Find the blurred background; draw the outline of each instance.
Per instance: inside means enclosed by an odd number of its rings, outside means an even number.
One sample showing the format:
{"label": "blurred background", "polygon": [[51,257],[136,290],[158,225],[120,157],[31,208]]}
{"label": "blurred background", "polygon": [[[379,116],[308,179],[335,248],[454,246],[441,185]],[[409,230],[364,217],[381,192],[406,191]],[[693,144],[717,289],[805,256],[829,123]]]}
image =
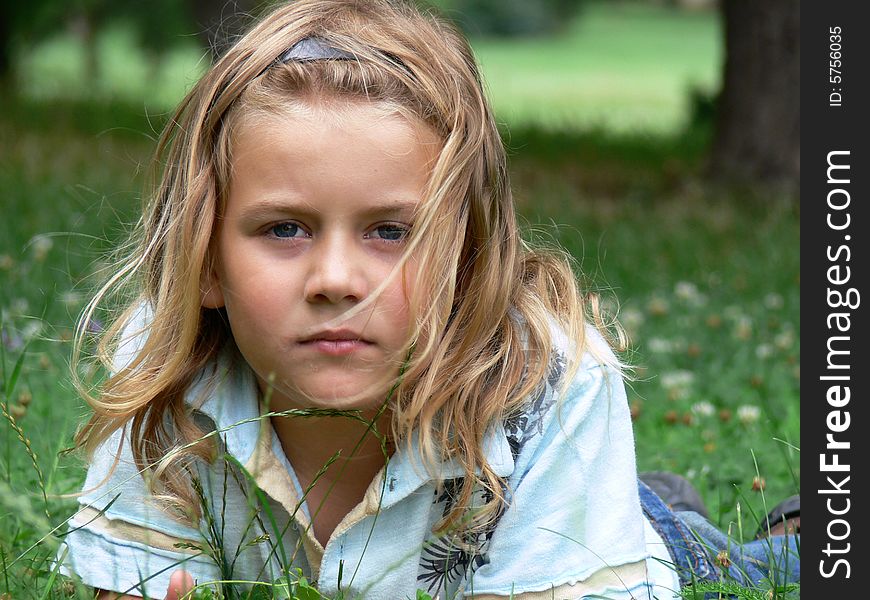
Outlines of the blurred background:
{"label": "blurred background", "polygon": [[[636,367],[628,395],[636,427],[639,467],[685,474],[700,490],[716,523],[751,533],[768,507],[799,489],[800,299],[799,258],[799,0],[611,0],[434,0],[430,3],[465,29],[480,61],[509,154],[513,185],[528,239],[560,243],[574,255],[585,289],[599,293],[633,338],[626,360]],[[0,386],[4,419],[0,420],[0,515],[0,557],[28,557],[3,572],[14,575],[19,567],[46,574],[48,550],[24,551],[64,519],[72,503],[56,495],[77,490],[83,478],[81,461],[60,454],[87,412],[68,379],[69,343],[77,316],[95,287],[110,274],[109,252],[137,219],[144,168],[169,112],[213,59],[267,4],[253,0],[34,0],[0,3]],[[97,319],[87,325],[96,332],[104,325]]]}

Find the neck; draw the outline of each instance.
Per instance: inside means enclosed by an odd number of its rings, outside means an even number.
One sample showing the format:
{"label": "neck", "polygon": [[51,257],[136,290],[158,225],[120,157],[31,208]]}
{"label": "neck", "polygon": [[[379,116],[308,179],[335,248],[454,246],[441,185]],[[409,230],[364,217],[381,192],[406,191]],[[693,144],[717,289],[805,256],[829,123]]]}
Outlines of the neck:
{"label": "neck", "polygon": [[[372,471],[366,485],[384,464],[385,460],[379,436],[389,435],[390,413],[385,413],[376,420],[378,435],[374,434],[375,427],[368,424],[376,414],[361,415],[367,422],[346,416],[314,417],[272,417],[272,423],[286,455],[300,478],[311,479],[330,462],[334,461],[321,478],[339,481],[339,477],[353,479],[361,472]],[[353,466],[342,474],[338,471],[345,466]]]}
{"label": "neck", "polygon": [[[273,417],[271,421],[284,451],[306,495],[306,501],[312,517],[314,534],[324,547],[336,526],[363,498],[370,484],[386,462],[380,440],[368,423],[346,416],[328,417]],[[386,412],[377,418],[377,431],[381,434],[389,434],[390,413]],[[373,411],[363,417],[370,422],[377,415]]]}

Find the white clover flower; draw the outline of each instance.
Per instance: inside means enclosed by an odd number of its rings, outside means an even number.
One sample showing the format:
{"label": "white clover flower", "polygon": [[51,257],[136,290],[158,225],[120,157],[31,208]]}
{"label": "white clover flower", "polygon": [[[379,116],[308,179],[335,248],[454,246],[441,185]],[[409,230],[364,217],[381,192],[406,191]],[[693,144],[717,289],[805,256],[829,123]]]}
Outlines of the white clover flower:
{"label": "white clover flower", "polygon": [[37,318],[32,318],[27,321],[21,329],[21,335],[24,340],[30,340],[36,337],[41,331],[43,327],[43,322]]}
{"label": "white clover flower", "polygon": [[713,415],[715,411],[715,407],[711,403],[707,401],[701,401],[694,404],[691,408],[691,412],[697,416],[705,417],[709,417]]}
{"label": "white clover flower", "polygon": [[679,370],[663,373],[661,377],[661,384],[666,391],[669,399],[674,400],[684,400],[689,397],[694,376],[691,372],[683,370]]}
{"label": "white clover flower", "polygon": [[657,296],[650,299],[647,305],[647,308],[650,314],[654,316],[661,316],[667,314],[669,310],[669,304],[664,298]]}
{"label": "white clover flower", "polygon": [[675,296],[681,299],[686,300],[698,295],[698,289],[695,283],[685,281],[680,281],[675,284],[675,290],[674,292]]}
{"label": "white clover flower", "polygon": [[771,344],[763,343],[756,348],[756,357],[763,360],[768,358],[774,354],[774,348]]}
{"label": "white clover flower", "polygon": [[12,300],[9,307],[9,312],[13,315],[22,315],[28,312],[28,303],[26,299],[20,297]]}
{"label": "white clover flower", "polygon": [[739,421],[745,425],[753,424],[759,420],[761,411],[759,407],[752,405],[741,405],[737,410],[737,416]]}
{"label": "white clover flower", "polygon": [[636,309],[629,308],[624,310],[619,314],[619,319],[626,328],[635,329],[644,323],[645,318],[642,312]]}
{"label": "white clover flower", "polygon": [[744,315],[737,319],[734,330],[734,336],[741,340],[748,340],[752,335],[752,321],[748,316]]}
{"label": "white clover flower", "polygon": [[693,468],[688,469],[685,474],[685,477],[690,480],[694,480],[699,477],[706,476],[710,471],[710,465],[704,464],[699,471]]}
{"label": "white clover flower", "polygon": [[53,240],[49,237],[45,235],[36,235],[31,241],[31,247],[32,245],[35,260],[42,261],[47,255],[53,246]]}
{"label": "white clover flower", "polygon": [[700,306],[705,304],[706,300],[705,296],[699,292],[697,285],[691,282],[685,281],[680,281],[675,284],[674,296],[692,306]]}
{"label": "white clover flower", "polygon": [[794,332],[790,328],[783,331],[774,337],[774,343],[776,347],[782,350],[788,350],[792,348],[795,342]]}
{"label": "white clover flower", "polygon": [[687,388],[691,386],[694,380],[694,375],[692,372],[685,370],[677,370],[668,372],[662,374],[661,379],[662,386],[670,390]]}
{"label": "white clover flower", "polygon": [[685,387],[675,387],[667,389],[667,396],[669,400],[674,401],[680,401],[687,400],[690,396],[690,389]]}
{"label": "white clover flower", "polygon": [[82,300],[82,296],[80,293],[70,290],[60,293],[60,299],[62,303],[69,307],[73,307],[79,305]]}
{"label": "white clover flower", "polygon": [[784,299],[780,294],[776,293],[770,293],[765,296],[764,300],[764,304],[767,308],[775,310],[783,307],[784,303]]}
{"label": "white clover flower", "polygon": [[658,337],[653,337],[648,340],[647,345],[649,351],[658,354],[666,354],[674,352],[674,343],[670,340]]}

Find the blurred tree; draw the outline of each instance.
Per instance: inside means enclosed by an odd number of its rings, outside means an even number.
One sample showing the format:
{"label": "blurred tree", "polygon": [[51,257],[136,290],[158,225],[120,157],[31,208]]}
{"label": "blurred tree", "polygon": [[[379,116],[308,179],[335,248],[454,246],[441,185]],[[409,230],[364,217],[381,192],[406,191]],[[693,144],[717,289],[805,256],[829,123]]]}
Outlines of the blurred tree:
{"label": "blurred tree", "polygon": [[0,81],[3,91],[7,90],[8,78],[12,68],[12,49],[11,38],[14,31],[13,22],[17,20],[15,6],[21,3],[4,2],[0,4]]}
{"label": "blurred tree", "polygon": [[194,19],[198,27],[197,32],[203,47],[210,49],[213,59],[223,54],[244,31],[250,23],[252,17],[267,7],[271,3],[260,0],[189,0]]}
{"label": "blurred tree", "polygon": [[710,174],[719,179],[779,184],[796,190],[800,179],[800,116],[799,93],[800,70],[799,45],[800,13],[799,0],[722,0],[720,4],[724,22],[726,59],[724,67],[723,86],[718,101]]}
{"label": "blurred tree", "polygon": [[445,15],[452,19],[470,36],[514,36],[550,34],[558,31],[571,21],[582,4],[582,0],[422,0],[421,3],[435,6]]}
{"label": "blurred tree", "polygon": [[99,73],[98,56],[96,49],[96,34],[110,21],[124,20],[132,24],[139,35],[142,46],[155,61],[160,53],[178,39],[193,29],[189,2],[179,2],[175,0],[127,0],[119,2],[111,0],[37,0],[19,1],[3,0],[0,4],[0,84],[6,90],[14,89],[16,54],[25,51],[39,41],[64,29],[69,29],[82,40],[86,55],[86,76],[94,83]]}
{"label": "blurred tree", "polygon": [[0,1],[0,88],[5,92],[14,90],[15,68],[15,55],[19,48],[25,48],[57,29],[57,23],[63,23],[64,4],[53,0],[31,0],[27,2],[9,0]]}

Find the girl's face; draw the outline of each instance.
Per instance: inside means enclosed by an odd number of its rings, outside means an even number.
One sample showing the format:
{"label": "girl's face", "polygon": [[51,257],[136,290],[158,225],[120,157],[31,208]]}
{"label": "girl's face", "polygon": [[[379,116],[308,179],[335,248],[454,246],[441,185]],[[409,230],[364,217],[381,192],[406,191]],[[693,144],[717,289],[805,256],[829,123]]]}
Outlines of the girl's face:
{"label": "girl's face", "polygon": [[350,102],[335,110],[319,106],[285,115],[261,116],[241,123],[233,140],[231,181],[223,217],[216,233],[216,261],[201,303],[208,308],[225,307],[235,343],[255,373],[264,391],[271,386],[271,407],[369,408],[380,405],[386,394],[385,378],[397,373],[397,354],[408,339],[410,326],[408,299],[414,280],[412,260],[398,276],[393,277],[371,305],[347,320],[336,319],[369,297],[383,283],[405,251],[405,241],[439,146],[438,138],[427,127],[364,102]]}

